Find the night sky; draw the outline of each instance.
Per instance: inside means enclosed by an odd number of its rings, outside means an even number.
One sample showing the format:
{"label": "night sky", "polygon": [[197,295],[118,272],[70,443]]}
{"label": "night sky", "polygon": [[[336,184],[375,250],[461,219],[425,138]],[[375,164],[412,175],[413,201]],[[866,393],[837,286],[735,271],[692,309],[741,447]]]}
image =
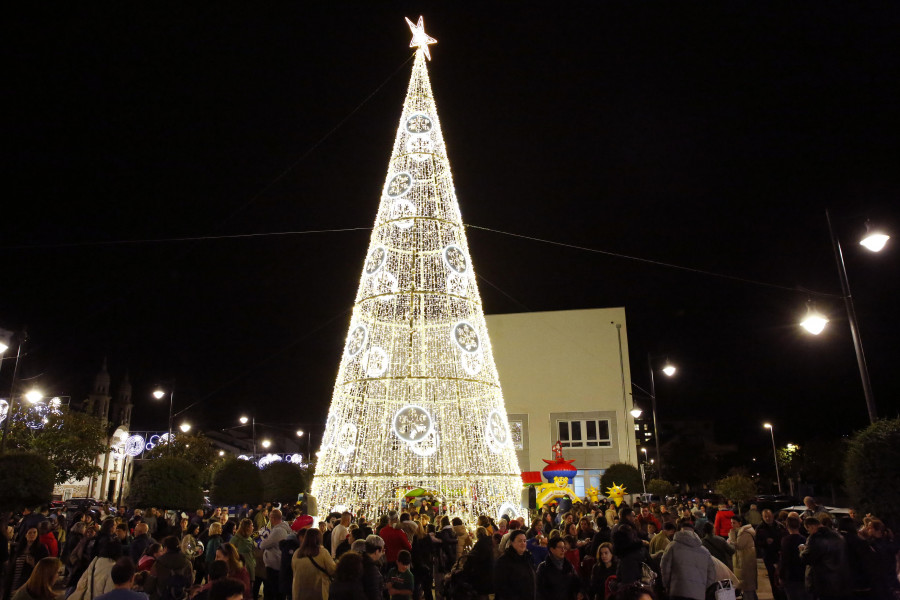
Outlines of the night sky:
{"label": "night sky", "polygon": [[[900,115],[895,85],[900,75],[900,4],[837,3],[601,2],[588,9],[546,4],[504,3],[470,10],[457,3],[318,3],[225,3],[203,6],[126,3],[89,13],[70,6],[8,15],[4,185],[0,327],[30,331],[20,374],[49,393],[84,398],[105,355],[116,386],[127,369],[134,383],[134,428],[165,429],[166,407],[149,396],[158,381],[175,380],[175,408],[199,427],[226,427],[252,408],[261,422],[323,424],[353,301],[411,70],[409,31],[402,17],[424,15],[427,32],[438,40],[429,68],[463,217],[471,225],[601,250],[597,254],[470,228],[468,237],[486,313],[626,306],[633,382],[648,387],[647,352],[679,365],[677,378],[657,380],[659,419],[714,419],[718,440],[738,440],[749,452],[771,443],[762,421],[774,422],[779,443],[850,433],[868,420],[824,213],[829,208],[842,242],[879,414],[894,417],[900,409],[900,382],[896,376],[900,250],[896,237],[880,255],[856,244],[869,218],[900,235]],[[796,326],[811,296],[832,321],[823,335],[812,337]],[[359,227],[357,231],[231,238],[235,234],[268,234]],[[726,275],[730,278],[630,260],[620,254]],[[3,361],[0,389],[9,390],[12,361]]]}

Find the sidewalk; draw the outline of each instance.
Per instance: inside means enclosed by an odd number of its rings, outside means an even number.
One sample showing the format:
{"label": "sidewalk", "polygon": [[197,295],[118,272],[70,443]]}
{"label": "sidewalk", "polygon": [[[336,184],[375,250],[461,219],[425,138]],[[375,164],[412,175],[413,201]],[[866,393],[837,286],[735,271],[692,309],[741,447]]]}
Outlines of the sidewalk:
{"label": "sidewalk", "polygon": [[757,559],[757,592],[758,600],[773,600],[773,594],[765,565],[762,559]]}

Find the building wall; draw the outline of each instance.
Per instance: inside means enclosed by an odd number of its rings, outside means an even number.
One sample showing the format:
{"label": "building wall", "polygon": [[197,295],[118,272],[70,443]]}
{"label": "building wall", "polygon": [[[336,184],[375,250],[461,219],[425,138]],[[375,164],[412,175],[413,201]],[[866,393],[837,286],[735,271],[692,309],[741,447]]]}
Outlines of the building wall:
{"label": "building wall", "polygon": [[[623,462],[638,466],[634,421],[630,413],[632,402],[625,308],[609,308],[496,315],[486,316],[489,334],[517,450],[520,467],[523,471],[540,471],[545,465],[542,459],[552,459],[552,447],[560,436],[558,421],[580,421],[581,447],[563,447],[563,455],[583,471],[579,488],[599,482],[599,475],[610,463]],[[588,421],[600,422],[600,429],[608,427],[608,440],[587,440],[586,425]]]}

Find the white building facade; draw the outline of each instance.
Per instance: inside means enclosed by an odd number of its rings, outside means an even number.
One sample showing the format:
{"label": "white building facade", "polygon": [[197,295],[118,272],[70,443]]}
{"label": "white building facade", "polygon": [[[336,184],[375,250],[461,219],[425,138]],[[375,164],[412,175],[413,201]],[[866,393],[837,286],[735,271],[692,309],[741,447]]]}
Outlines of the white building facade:
{"label": "white building facade", "polygon": [[552,446],[560,440],[565,458],[573,460],[579,470],[572,487],[581,498],[588,487],[600,488],[600,476],[610,464],[620,462],[638,466],[634,419],[630,413],[633,407],[624,307],[495,315],[488,315],[486,319],[520,467],[523,472],[541,471],[546,464],[542,459],[552,459]]}

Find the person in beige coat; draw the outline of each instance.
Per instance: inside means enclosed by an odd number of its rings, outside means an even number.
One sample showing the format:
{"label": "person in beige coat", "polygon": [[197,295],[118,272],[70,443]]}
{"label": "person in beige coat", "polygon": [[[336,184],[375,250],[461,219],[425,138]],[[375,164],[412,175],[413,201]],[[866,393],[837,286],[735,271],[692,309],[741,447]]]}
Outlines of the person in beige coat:
{"label": "person in beige coat", "polygon": [[467,553],[473,547],[473,541],[471,536],[462,521],[459,517],[454,517],[451,522],[453,530],[457,537],[457,558],[462,556]]}
{"label": "person in beige coat", "polygon": [[329,595],[330,579],[335,573],[336,565],[329,551],[323,548],[321,532],[317,529],[308,529],[292,559],[293,580],[292,591],[292,600],[327,600]]}
{"label": "person in beige coat", "polygon": [[745,600],[756,600],[757,578],[757,563],[755,539],[755,531],[752,525],[748,524],[744,518],[739,515],[735,515],[730,518],[732,527],[729,533],[729,544],[735,548],[734,561],[734,571],[742,583],[741,589]]}

